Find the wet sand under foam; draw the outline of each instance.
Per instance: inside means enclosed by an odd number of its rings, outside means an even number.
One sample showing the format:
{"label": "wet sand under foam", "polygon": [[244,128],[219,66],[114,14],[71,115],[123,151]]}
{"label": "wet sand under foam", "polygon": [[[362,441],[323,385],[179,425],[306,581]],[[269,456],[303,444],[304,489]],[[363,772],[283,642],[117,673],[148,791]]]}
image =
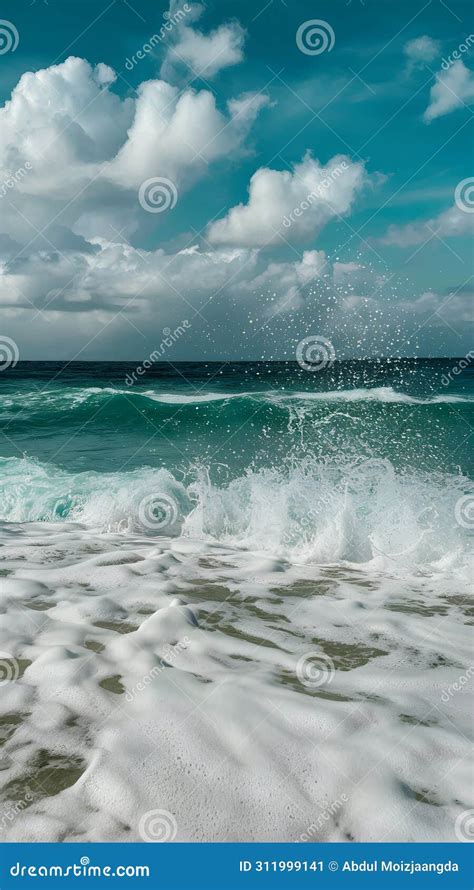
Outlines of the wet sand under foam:
{"label": "wet sand under foam", "polygon": [[469,682],[452,691],[470,668],[472,610],[465,581],[448,574],[416,573],[392,576],[349,566],[297,566],[275,557],[197,541],[95,533],[81,525],[35,523],[3,528],[0,650],[16,659],[18,679],[2,686],[0,724],[0,840],[136,841],[141,817],[152,809],[168,810],[177,821],[176,841],[313,840],[455,841],[455,817],[473,805],[466,796],[471,776]]}

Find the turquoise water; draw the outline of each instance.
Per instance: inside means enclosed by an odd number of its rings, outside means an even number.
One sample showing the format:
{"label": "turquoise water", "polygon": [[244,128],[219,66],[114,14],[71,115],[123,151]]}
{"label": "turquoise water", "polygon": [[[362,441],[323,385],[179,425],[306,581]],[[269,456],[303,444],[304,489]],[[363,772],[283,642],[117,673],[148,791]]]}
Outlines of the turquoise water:
{"label": "turquoise water", "polygon": [[[7,739],[2,749],[0,791],[11,808],[29,787],[34,798],[7,827],[6,839],[17,841],[139,841],[141,814],[168,813],[178,826],[177,840],[344,840],[453,841],[470,810],[469,781],[472,774],[471,709],[466,705],[472,658],[472,568],[469,562],[474,524],[471,437],[473,405],[472,370],[453,360],[337,363],[320,371],[306,371],[295,364],[155,365],[138,385],[129,386],[132,365],[21,365],[0,374],[0,540],[1,568],[0,681],[13,680],[3,690]],[[55,770],[74,784],[59,793]],[[338,810],[323,819],[330,801],[341,801]]]}
{"label": "turquoise water", "polygon": [[[309,455],[325,460],[333,455],[387,457],[398,466],[445,470],[472,469],[471,452],[465,439],[473,409],[474,371],[469,367],[456,377],[452,372],[456,360],[340,363],[329,369],[310,373],[293,364],[176,365],[156,365],[139,384],[126,385],[134,365],[75,363],[66,367],[49,363],[26,363],[0,376],[0,402],[3,434],[0,450],[1,457],[24,456],[72,471],[91,470],[106,472],[152,466],[181,472],[194,462],[223,462],[231,473]],[[451,370],[452,380],[443,386]]]}
{"label": "turquoise water", "polygon": [[[17,521],[74,519],[107,529],[140,528],[139,505],[148,492],[172,501],[172,522],[156,523],[154,531],[208,535],[240,545],[266,547],[261,535],[262,519],[269,523],[268,540],[272,549],[320,540],[321,523],[350,516],[357,538],[362,528],[364,557],[373,530],[397,505],[396,532],[428,520],[434,549],[442,552],[459,528],[454,515],[457,500],[471,497],[472,453],[469,442],[473,411],[473,372],[469,364],[460,372],[459,359],[340,362],[317,372],[304,370],[295,363],[264,363],[156,365],[131,385],[134,366],[129,363],[84,364],[24,363],[0,376],[2,435],[0,457],[3,519]],[[405,503],[410,515],[400,514],[399,501]],[[471,501],[464,501],[461,509],[472,511]],[[349,545],[345,558],[354,555]]]}

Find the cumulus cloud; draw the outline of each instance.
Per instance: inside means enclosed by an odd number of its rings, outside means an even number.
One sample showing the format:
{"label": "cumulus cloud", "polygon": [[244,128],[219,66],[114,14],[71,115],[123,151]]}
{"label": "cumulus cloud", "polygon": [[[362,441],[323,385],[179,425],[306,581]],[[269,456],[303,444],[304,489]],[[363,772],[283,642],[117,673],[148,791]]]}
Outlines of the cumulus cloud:
{"label": "cumulus cloud", "polygon": [[253,292],[258,299],[263,298],[268,304],[267,313],[271,314],[297,310],[303,306],[308,293],[308,289],[315,281],[323,276],[327,269],[327,260],[324,251],[313,250],[304,252],[301,261],[292,263],[284,262],[270,262],[263,272],[245,284],[245,290]]}
{"label": "cumulus cloud", "polygon": [[436,82],[431,88],[429,104],[423,116],[424,121],[428,123],[437,118],[447,114],[471,102],[474,98],[474,72],[467,68],[461,60],[457,60],[446,70],[441,70],[436,76]]}
{"label": "cumulus cloud", "polygon": [[403,51],[407,59],[407,66],[409,72],[415,68],[421,68],[427,63],[431,62],[439,55],[440,47],[440,42],[426,35],[416,38],[412,39],[406,42],[403,48]]}
{"label": "cumulus cloud", "polygon": [[144,180],[154,177],[170,178],[180,192],[190,187],[201,177],[209,174],[209,166],[220,158],[239,158],[254,120],[268,100],[264,95],[246,94],[229,101],[227,111],[217,109],[214,95],[208,90],[182,90],[158,79],[141,84],[136,98],[121,98],[112,91],[116,73],[106,65],[91,66],[86,60],[71,57],[61,64],[23,75],[11,98],[0,110],[0,197],[3,203],[0,231],[22,244],[37,238],[40,230],[43,246],[60,246],[53,236],[56,223],[87,238],[97,235],[111,238],[110,225],[121,219],[128,235],[149,221],[137,201],[137,190]]}
{"label": "cumulus cloud", "polygon": [[[168,80],[172,79],[183,70],[189,70],[193,76],[199,76],[205,79],[211,79],[221,70],[242,61],[245,32],[239,23],[235,21],[221,25],[207,34],[193,27],[192,23],[201,17],[204,7],[200,4],[185,4],[189,10],[170,33],[171,45],[168,50],[161,68],[161,76]],[[169,14],[170,18],[176,15],[181,7],[179,0],[175,0],[170,4]]]}
{"label": "cumulus cloud", "polygon": [[[50,358],[52,331],[55,339],[55,354],[61,358],[138,358],[162,340],[164,327],[172,329],[186,319],[191,323],[191,335],[178,343],[180,358],[215,356],[216,335],[220,350],[239,357],[261,351],[266,341],[272,349],[274,330],[281,331],[280,346],[288,342],[288,331],[312,332],[315,326],[354,354],[354,343],[359,354],[380,353],[381,338],[391,352],[403,335],[426,321],[440,328],[444,316],[451,326],[467,321],[472,308],[465,293],[457,295],[448,303],[447,298],[432,293],[401,299],[385,287],[378,271],[354,262],[330,264],[322,251],[307,251],[293,262],[267,262],[263,253],[247,248],[202,249],[197,244],[173,253],[133,248],[130,244],[97,238],[85,250],[77,248],[60,257],[41,250],[0,269],[1,294],[8,334],[18,342],[23,358]],[[34,337],[29,337],[29,320],[34,317]],[[253,332],[248,344],[241,336]],[[283,356],[278,348],[274,358]]]}
{"label": "cumulus cloud", "polygon": [[208,230],[208,237],[211,243],[254,247],[260,247],[281,242],[282,235],[288,240],[300,241],[317,232],[332,218],[346,214],[351,208],[357,195],[370,180],[362,163],[352,161],[346,156],[335,156],[324,166],[308,153],[293,169],[280,171],[267,168],[259,168],[250,179],[248,203],[234,206],[224,218],[212,223]]}
{"label": "cumulus cloud", "polygon": [[404,247],[420,244],[429,240],[435,236],[446,238],[467,235],[474,233],[474,214],[464,210],[456,204],[434,217],[423,221],[414,222],[401,226],[391,225],[383,237],[378,239],[379,243]]}
{"label": "cumulus cloud", "polygon": [[226,286],[240,300],[253,296],[270,304],[275,301],[288,309],[301,307],[307,288],[326,272],[326,258],[323,251],[305,251],[299,261],[267,263],[260,259],[258,250],[232,248],[204,249],[194,245],[170,254],[163,249],[149,250],[135,248],[128,243],[96,238],[86,244],[78,243],[65,258],[43,249],[12,262],[4,261],[2,279],[2,295],[11,307],[24,308],[32,305],[50,313],[88,310],[102,312],[115,312],[119,309],[131,312],[141,311],[145,305],[160,307],[169,313],[182,312],[185,305],[207,302],[211,296]]}
{"label": "cumulus cloud", "polygon": [[425,292],[413,300],[403,300],[399,302],[400,309],[412,313],[417,316],[430,318],[431,324],[440,325],[447,323],[466,326],[471,330],[473,325],[473,317],[472,310],[474,293],[472,289],[460,289],[448,294],[440,294],[431,290]]}
{"label": "cumulus cloud", "polygon": [[119,149],[133,120],[135,104],[132,99],[121,99],[109,90],[116,77],[112,69],[102,63],[94,67],[82,59],[71,57],[61,64],[37,71],[24,73],[10,98],[0,110],[0,175],[4,176],[15,171],[29,161],[34,172],[21,182],[18,189],[29,194],[68,197],[76,194],[81,185],[93,178],[101,168]]}
{"label": "cumulus cloud", "polygon": [[71,57],[61,64],[23,75],[8,102],[0,109],[0,299],[9,319],[30,317],[35,310],[65,331],[73,314],[77,331],[68,338],[93,336],[101,322],[120,313],[121,318],[140,318],[145,329],[156,324],[156,312],[178,321],[194,299],[198,304],[226,286],[235,294],[241,282],[248,288],[256,273],[257,255],[251,250],[220,249],[205,252],[190,248],[171,254],[160,249],[144,250],[133,246],[126,240],[133,232],[135,243],[142,244],[153,223],[154,231],[161,218],[147,213],[139,204],[137,191],[144,179],[158,177],[171,178],[179,193],[193,186],[200,177],[209,175],[210,165],[221,158],[230,160],[246,153],[245,140],[258,113],[269,100],[265,96],[246,93],[228,101],[226,109],[217,108],[215,97],[209,90],[179,89],[159,79],[140,85],[135,98],[122,98],[114,93],[115,72],[103,62],[93,67],[86,60]]}
{"label": "cumulus cloud", "polygon": [[322,251],[307,251],[296,261],[266,263],[256,250],[228,248],[209,250],[194,245],[171,254],[161,249],[150,251],[134,248],[130,245],[96,238],[89,251],[72,251],[68,257],[74,267],[63,257],[53,257],[42,250],[12,265],[6,264],[1,277],[3,302],[15,316],[35,307],[43,318],[47,317],[56,323],[71,313],[90,316],[87,325],[92,337],[95,329],[120,313],[122,317],[130,317],[139,330],[150,332],[159,324],[174,324],[184,317],[194,317],[196,310],[215,316],[215,307],[209,307],[213,298],[225,291],[225,305],[233,301],[242,314],[249,308],[263,321],[270,315],[297,310],[304,306],[316,283],[326,272],[326,257]]}
{"label": "cumulus cloud", "polygon": [[249,94],[229,103],[229,113],[226,117],[217,108],[214,95],[209,91],[187,89],[183,92],[163,81],[147,81],[139,87],[134,119],[125,143],[108,167],[107,177],[125,186],[137,188],[143,180],[152,176],[166,176],[179,186],[194,181],[205,171],[208,164],[221,157],[228,156],[240,148],[257,114],[268,102],[268,98],[260,94]]}
{"label": "cumulus cloud", "polygon": [[20,307],[33,304],[43,311],[72,311],[85,308],[100,312],[114,312],[118,309],[135,312],[151,302],[171,311],[177,303],[181,312],[186,301],[216,291],[230,279],[237,280],[241,269],[245,269],[245,276],[248,281],[255,264],[255,258],[247,251],[200,252],[196,246],[169,255],[162,249],[151,251],[134,248],[129,243],[108,241],[102,238],[95,238],[90,245],[91,251],[78,250],[70,252],[66,258],[40,251],[4,268],[2,279],[2,293],[9,296],[9,305]]}
{"label": "cumulus cloud", "polygon": [[[135,357],[144,337],[160,336],[159,330],[188,318],[201,319],[194,313],[204,311],[206,323],[220,322],[224,338],[239,335],[246,315],[259,326],[281,317],[282,329],[294,312],[302,329],[334,304],[342,314],[350,310],[349,334],[353,333],[354,318],[376,302],[382,278],[354,262],[330,264],[323,251],[310,249],[291,261],[268,260],[261,247],[286,241],[302,242],[318,233],[331,219],[349,213],[365,186],[375,181],[362,164],[340,154],[324,164],[309,155],[289,170],[258,169],[250,180],[248,201],[233,208],[206,231],[211,247],[191,246],[174,252],[150,245],[151,225],[155,239],[163,218],[146,213],[139,205],[137,191],[143,181],[157,176],[172,179],[179,193],[194,186],[218,160],[237,159],[247,152],[246,143],[254,121],[269,99],[249,92],[218,106],[211,90],[180,89],[161,79],[141,83],[134,98],[122,98],[114,92],[115,72],[103,63],[93,66],[83,59],[71,58],[56,66],[25,74],[0,112],[0,297],[8,322],[9,336],[44,345],[43,357],[51,354],[51,335],[69,357],[101,334],[101,345],[86,348],[85,358],[105,353],[123,356]],[[453,208],[440,217],[444,229],[458,232],[474,218]],[[361,315],[361,331],[368,327],[365,316]],[[180,29],[179,40],[191,38]],[[137,335],[132,346],[126,339]]]}

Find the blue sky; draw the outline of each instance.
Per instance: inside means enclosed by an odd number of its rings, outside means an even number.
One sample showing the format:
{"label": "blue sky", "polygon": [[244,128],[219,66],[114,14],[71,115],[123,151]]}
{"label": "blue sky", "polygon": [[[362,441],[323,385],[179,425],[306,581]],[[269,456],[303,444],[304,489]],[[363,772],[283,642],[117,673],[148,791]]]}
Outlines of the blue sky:
{"label": "blue sky", "polygon": [[333,342],[338,357],[399,354],[464,355],[472,346],[472,134],[474,40],[471,4],[460,0],[421,2],[263,2],[158,3],[118,0],[3,2],[0,31],[0,178],[0,299],[4,308],[2,332],[17,342],[21,358],[135,359],[150,353],[184,318],[190,323],[169,350],[170,359],[293,358],[297,342],[309,335],[323,335]]}

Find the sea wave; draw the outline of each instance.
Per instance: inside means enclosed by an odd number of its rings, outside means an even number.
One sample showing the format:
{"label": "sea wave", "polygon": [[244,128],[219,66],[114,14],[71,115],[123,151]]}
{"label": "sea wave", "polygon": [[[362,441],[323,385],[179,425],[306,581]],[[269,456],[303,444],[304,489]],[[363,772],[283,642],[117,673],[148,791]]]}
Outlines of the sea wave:
{"label": "sea wave", "polygon": [[43,413],[65,410],[73,411],[88,403],[96,406],[116,399],[131,406],[140,401],[178,408],[182,408],[233,401],[285,406],[292,403],[333,402],[373,402],[385,404],[425,405],[429,406],[443,404],[469,404],[474,402],[474,396],[447,394],[438,394],[422,397],[395,390],[392,386],[373,387],[320,391],[298,391],[264,390],[233,392],[213,392],[185,394],[174,391],[162,392],[155,390],[124,389],[113,387],[85,387],[63,390],[57,389],[26,393],[22,392],[1,394],[0,404],[4,410],[21,409],[22,412],[37,411]]}
{"label": "sea wave", "polygon": [[212,482],[207,468],[196,468],[181,480],[166,469],[147,468],[113,473],[84,472],[73,474],[47,464],[16,458],[1,458],[0,463],[0,518],[8,522],[79,522],[98,531],[156,536],[184,536],[275,555],[294,562],[323,564],[348,563],[395,571],[414,568],[459,569],[467,565],[474,498],[472,483],[462,475],[413,472],[399,475],[388,460],[376,459],[328,463],[307,461],[286,470],[270,468],[247,472],[220,486]]}

